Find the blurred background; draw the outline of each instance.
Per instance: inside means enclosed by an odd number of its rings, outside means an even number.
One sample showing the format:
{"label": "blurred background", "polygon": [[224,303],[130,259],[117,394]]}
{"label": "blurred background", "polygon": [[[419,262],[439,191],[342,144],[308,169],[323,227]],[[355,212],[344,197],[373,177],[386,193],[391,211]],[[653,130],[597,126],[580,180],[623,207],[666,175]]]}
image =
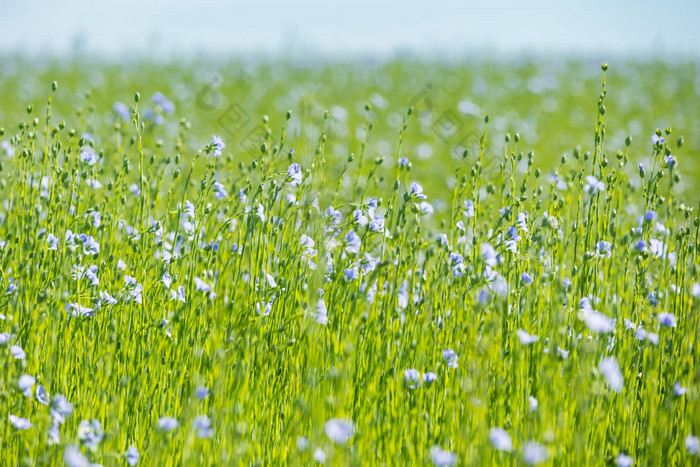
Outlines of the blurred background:
{"label": "blurred background", "polygon": [[[260,145],[262,115],[269,115],[272,131],[277,131],[288,108],[294,111],[288,133],[300,159],[312,152],[321,131],[329,136],[329,163],[340,171],[349,153],[359,153],[367,119],[374,123],[367,158],[384,157],[388,180],[395,163],[397,135],[409,104],[419,109],[406,135],[404,149],[427,188],[449,197],[455,164],[472,165],[486,113],[491,115],[486,158],[494,168],[502,158],[506,133],[521,133],[523,153],[534,151],[536,165],[565,174],[572,167],[573,155],[591,150],[602,78],[601,63],[611,64],[607,75],[606,150],[612,160],[619,149],[628,153],[631,164],[649,163],[653,131],[673,126],[672,143],[682,172],[690,181],[700,180],[700,27],[700,1],[682,0],[663,4],[647,0],[529,1],[504,0],[450,1],[322,0],[235,2],[214,1],[130,0],[99,2],[83,0],[0,0],[0,127],[16,128],[16,122],[27,119],[27,104],[42,110],[53,79],[61,84],[53,105],[54,119],[62,118],[79,133],[91,134],[97,147],[110,152],[116,144],[113,134],[119,105],[131,105],[134,93],[140,91],[149,120],[148,138],[164,141],[163,152],[194,153],[215,134],[224,136],[232,161],[253,160]],[[182,118],[192,124],[183,147],[177,146]],[[322,130],[324,111],[331,117]],[[562,157],[570,163],[559,168]],[[693,188],[684,179],[680,186]],[[463,160],[464,149],[472,155]]]}

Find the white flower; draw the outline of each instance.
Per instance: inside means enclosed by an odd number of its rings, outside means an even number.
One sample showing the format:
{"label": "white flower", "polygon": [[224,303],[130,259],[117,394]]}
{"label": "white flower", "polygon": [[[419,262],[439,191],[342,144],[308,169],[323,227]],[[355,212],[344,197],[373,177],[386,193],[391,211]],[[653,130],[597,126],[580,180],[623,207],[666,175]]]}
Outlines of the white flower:
{"label": "white flower", "polygon": [[325,463],[326,459],[326,455],[324,451],[320,448],[317,448],[314,452],[313,456],[315,461],[322,464]]}
{"label": "white flower", "polygon": [[700,440],[695,436],[688,434],[684,441],[687,453],[689,454],[694,455],[700,453]]}
{"label": "white flower", "polygon": [[137,448],[132,445],[127,448],[125,455],[126,453],[126,460],[128,464],[129,465],[133,467],[134,466],[138,464],[139,458],[139,452]]}
{"label": "white flower", "polygon": [[432,463],[437,467],[448,467],[456,465],[458,460],[457,455],[449,451],[445,450],[438,446],[433,446],[430,451]]}
{"label": "white flower", "polygon": [[98,420],[94,419],[89,421],[85,420],[81,421],[78,428],[78,437],[89,450],[96,451],[103,438],[104,434],[101,422]]}
{"label": "white flower", "polygon": [[589,175],[585,177],[586,183],[583,188],[585,192],[592,196],[600,192],[604,192],[606,187],[605,183],[598,180],[595,176]]}
{"label": "white flower", "polygon": [[64,452],[64,461],[68,467],[90,467],[91,465],[87,457],[83,455],[78,447],[71,445],[66,448]]}
{"label": "white flower", "polygon": [[37,380],[33,377],[27,374],[20,376],[18,383],[18,387],[23,393],[25,397],[32,397],[33,393],[33,387]]}
{"label": "white flower", "polygon": [[170,417],[163,417],[158,420],[158,427],[162,430],[166,432],[170,432],[178,428],[179,424],[176,418]]}
{"label": "white flower", "polygon": [[529,334],[525,331],[521,329],[517,329],[516,333],[521,343],[522,344],[527,345],[531,344],[535,342],[539,339],[537,335],[531,335]]}
{"label": "white flower", "polygon": [[631,467],[634,463],[633,457],[620,453],[616,458],[615,462],[618,467]]}
{"label": "white flower", "polygon": [[512,451],[513,448],[512,443],[512,438],[504,429],[496,427],[491,429],[489,434],[489,438],[491,443],[493,447],[497,450],[508,452]]}
{"label": "white flower", "polygon": [[601,359],[599,365],[599,369],[607,381],[608,385],[612,391],[618,393],[622,392],[624,385],[624,380],[617,361],[614,357],[608,357]]}
{"label": "white flower", "polygon": [[533,441],[528,441],[525,445],[523,449],[523,458],[526,464],[531,465],[535,465],[541,463],[545,461],[549,458],[549,453],[547,449],[543,446],[538,443]]}
{"label": "white flower", "polygon": [[579,311],[579,319],[583,320],[590,331],[597,333],[610,333],[614,331],[615,321],[600,312],[594,310],[588,305]]}
{"label": "white flower", "polygon": [[529,403],[529,407],[530,411],[534,411],[537,410],[539,403],[538,405],[538,400],[534,397],[533,396],[529,396],[528,399]]}
{"label": "white flower", "polygon": [[18,345],[12,345],[10,349],[11,353],[14,358],[19,360],[23,360],[26,358],[26,354],[24,350]]}
{"label": "white flower", "polygon": [[193,421],[192,428],[195,431],[198,438],[203,439],[210,438],[214,436],[214,432],[211,426],[211,420],[206,415],[201,415],[196,417]]}
{"label": "white flower", "polygon": [[10,422],[16,430],[20,431],[28,429],[32,427],[31,423],[28,419],[22,418],[16,416],[11,414],[9,417]]}
{"label": "white flower", "polygon": [[324,430],[329,439],[331,439],[334,443],[343,444],[350,440],[354,434],[355,430],[355,424],[350,420],[346,419],[332,418],[327,421],[324,426]]}

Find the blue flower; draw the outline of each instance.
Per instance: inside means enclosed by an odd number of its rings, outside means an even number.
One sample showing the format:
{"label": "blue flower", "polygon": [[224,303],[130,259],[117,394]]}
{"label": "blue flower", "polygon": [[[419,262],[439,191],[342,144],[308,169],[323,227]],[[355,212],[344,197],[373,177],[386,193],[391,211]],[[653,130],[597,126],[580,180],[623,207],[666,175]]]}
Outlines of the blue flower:
{"label": "blue flower", "polygon": [[415,389],[421,385],[421,375],[419,371],[415,369],[411,368],[404,371],[404,380],[407,386],[411,389]]}
{"label": "blue flower", "polygon": [[657,134],[653,134],[651,138],[652,142],[653,145],[662,144],[660,145],[664,144],[665,140],[666,139],[662,136],[658,136]]}
{"label": "blue flower", "polygon": [[457,465],[458,461],[457,455],[452,452],[443,449],[436,445],[431,448],[430,453],[432,462],[435,467],[449,467]]}
{"label": "blue flower", "polygon": [[290,183],[293,186],[297,186],[301,184],[303,179],[302,176],[302,170],[300,164],[294,163],[289,166],[288,171],[288,178],[291,180]]}
{"label": "blue flower", "polygon": [[95,150],[89,145],[83,145],[80,151],[81,160],[87,164],[87,165],[92,166],[99,160],[99,156]]}
{"label": "blue flower", "polygon": [[166,432],[170,432],[178,428],[179,424],[178,420],[172,417],[163,417],[158,419],[158,428]]}
{"label": "blue flower", "polygon": [[647,222],[652,222],[656,220],[658,216],[656,212],[652,210],[647,210],[644,216],[644,220]]}
{"label": "blue flower", "polygon": [[222,151],[225,147],[225,145],[220,137],[214,136],[212,138],[211,146],[213,150],[214,148],[214,155],[215,157],[219,157],[222,155]]}
{"label": "blue flower", "polygon": [[606,241],[600,241],[596,242],[596,252],[599,257],[611,258],[611,243]]}
{"label": "blue flower", "polygon": [[475,213],[473,200],[465,200],[463,204],[464,212],[463,210],[463,215],[468,218],[474,217]]}
{"label": "blue flower", "polygon": [[442,356],[443,354],[443,359],[447,362],[447,366],[450,368],[457,368],[458,366],[458,356],[454,350],[448,348],[448,349],[444,350]]}
{"label": "blue flower", "polygon": [[674,314],[665,312],[662,312],[657,315],[657,319],[658,319],[660,324],[665,327],[676,327],[676,318]]}
{"label": "blue flower", "polygon": [[214,433],[213,429],[211,427],[211,421],[208,417],[204,415],[200,415],[194,419],[192,424],[192,428],[195,432],[198,438],[203,439],[209,438],[213,437]]}
{"label": "blue flower", "polygon": [[156,92],[153,96],[153,101],[156,105],[160,106],[163,111],[167,114],[171,114],[175,111],[175,107],[173,103],[166,98],[162,93]]}
{"label": "blue flower", "polygon": [[357,268],[358,267],[350,267],[352,268],[347,268],[345,271],[345,276],[349,281],[353,281],[359,277],[359,272]]}
{"label": "blue flower", "polygon": [[589,175],[585,177],[586,183],[583,188],[585,192],[592,196],[600,192],[604,192],[606,187],[605,183],[598,180],[595,176]]}
{"label": "blue flower", "polygon": [[212,186],[213,190],[214,190],[215,198],[220,200],[223,199],[228,196],[228,193],[224,186],[224,185],[219,182],[214,182]]}
{"label": "blue flower", "polygon": [[349,253],[359,253],[361,246],[361,240],[359,236],[352,230],[348,232],[345,238],[346,245],[345,250]]}
{"label": "blue flower", "polygon": [[529,286],[533,284],[533,278],[526,272],[525,272],[521,274],[520,279],[523,284],[527,286]]}
{"label": "blue flower", "polygon": [[674,156],[670,155],[667,155],[665,159],[665,163],[667,167],[672,169],[676,167],[677,165],[677,161]]}
{"label": "blue flower", "polygon": [[336,418],[332,418],[327,421],[324,426],[324,431],[328,438],[335,443],[340,444],[345,444],[351,439],[355,432],[355,426],[352,420]]}
{"label": "blue flower", "polygon": [[411,198],[423,199],[427,199],[427,195],[423,194],[423,189],[421,185],[415,182],[412,182],[410,186],[410,193],[409,193]]}
{"label": "blue flower", "polygon": [[128,107],[124,104],[120,102],[115,102],[113,106],[113,110],[122,120],[126,122],[127,120],[128,122],[131,117],[131,113]]}
{"label": "blue flower", "polygon": [[647,243],[645,240],[641,239],[634,243],[634,248],[641,253],[643,253],[647,251]]}
{"label": "blue flower", "polygon": [[137,465],[139,460],[139,452],[137,448],[135,446],[131,445],[127,449],[125,453],[127,464],[133,467]]}

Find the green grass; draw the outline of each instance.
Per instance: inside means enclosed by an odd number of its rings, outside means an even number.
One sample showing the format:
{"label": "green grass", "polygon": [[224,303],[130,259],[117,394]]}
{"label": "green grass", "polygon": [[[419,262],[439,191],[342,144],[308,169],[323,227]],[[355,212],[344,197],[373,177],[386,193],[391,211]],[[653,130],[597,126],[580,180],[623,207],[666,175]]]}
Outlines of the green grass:
{"label": "green grass", "polygon": [[[583,61],[479,62],[470,65],[420,62],[295,64],[197,61],[177,64],[48,63],[41,66],[6,56],[0,78],[1,173],[0,289],[0,465],[79,465],[84,459],[105,465],[126,465],[130,445],[139,451],[141,465],[306,465],[324,458],[329,465],[409,465],[413,464],[514,465],[541,460],[544,465],[622,465],[626,454],[638,465],[693,465],[699,461],[690,444],[700,431],[700,350],[697,192],[700,115],[696,63],[623,63],[601,75],[600,68]],[[42,390],[71,402],[73,413],[47,404]],[[153,93],[162,92],[175,105],[154,102]],[[124,120],[112,109],[115,101],[126,104]],[[493,428],[505,429],[513,443],[503,440]],[[224,139],[220,158],[212,134]],[[99,299],[107,291],[118,303]],[[459,358],[443,358],[450,348]]]}

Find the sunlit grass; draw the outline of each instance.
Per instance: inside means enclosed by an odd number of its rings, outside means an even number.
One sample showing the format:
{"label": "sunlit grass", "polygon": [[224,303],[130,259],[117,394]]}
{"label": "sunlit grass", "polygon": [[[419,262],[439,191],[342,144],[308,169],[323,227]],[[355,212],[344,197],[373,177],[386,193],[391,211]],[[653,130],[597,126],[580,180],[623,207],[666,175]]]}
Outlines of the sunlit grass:
{"label": "sunlit grass", "polygon": [[[163,94],[117,92],[110,74],[126,73],[101,64],[97,71],[111,84],[82,90],[85,67],[58,69],[71,91],[53,82],[46,105],[30,104],[11,94],[13,88],[35,96],[48,87],[26,90],[19,73],[7,72],[3,94],[0,251],[0,455],[3,465],[136,465],[312,464],[469,465],[553,464],[558,465],[691,465],[697,461],[698,407],[698,238],[697,195],[680,174],[697,156],[697,142],[686,141],[669,127],[644,127],[634,139],[613,124],[636,127],[655,118],[626,102],[638,114],[633,125],[610,97],[640,86],[633,78],[608,92],[610,72],[574,92],[574,84],[522,75],[549,76],[546,68],[513,72],[519,83],[488,82],[490,66],[468,79],[491,91],[499,109],[529,88],[532,107],[557,106],[557,113],[533,111],[531,116],[488,116],[489,102],[466,101],[449,75],[461,73],[457,64],[442,79],[416,64],[396,63],[330,83],[349,70],[341,64],[306,71],[285,65],[256,68],[227,77],[251,94],[228,93],[199,76],[199,88],[182,85],[183,68],[171,67],[133,71],[157,84]],[[662,112],[680,112],[684,125],[699,118],[697,110],[674,93]],[[397,68],[416,68],[423,78],[392,93]],[[677,80],[659,78],[661,88],[683,88],[695,74],[680,66]],[[578,126],[578,99],[588,101],[591,120]],[[43,78],[38,70],[28,70],[30,86]],[[344,108],[329,98],[356,99]]]}

